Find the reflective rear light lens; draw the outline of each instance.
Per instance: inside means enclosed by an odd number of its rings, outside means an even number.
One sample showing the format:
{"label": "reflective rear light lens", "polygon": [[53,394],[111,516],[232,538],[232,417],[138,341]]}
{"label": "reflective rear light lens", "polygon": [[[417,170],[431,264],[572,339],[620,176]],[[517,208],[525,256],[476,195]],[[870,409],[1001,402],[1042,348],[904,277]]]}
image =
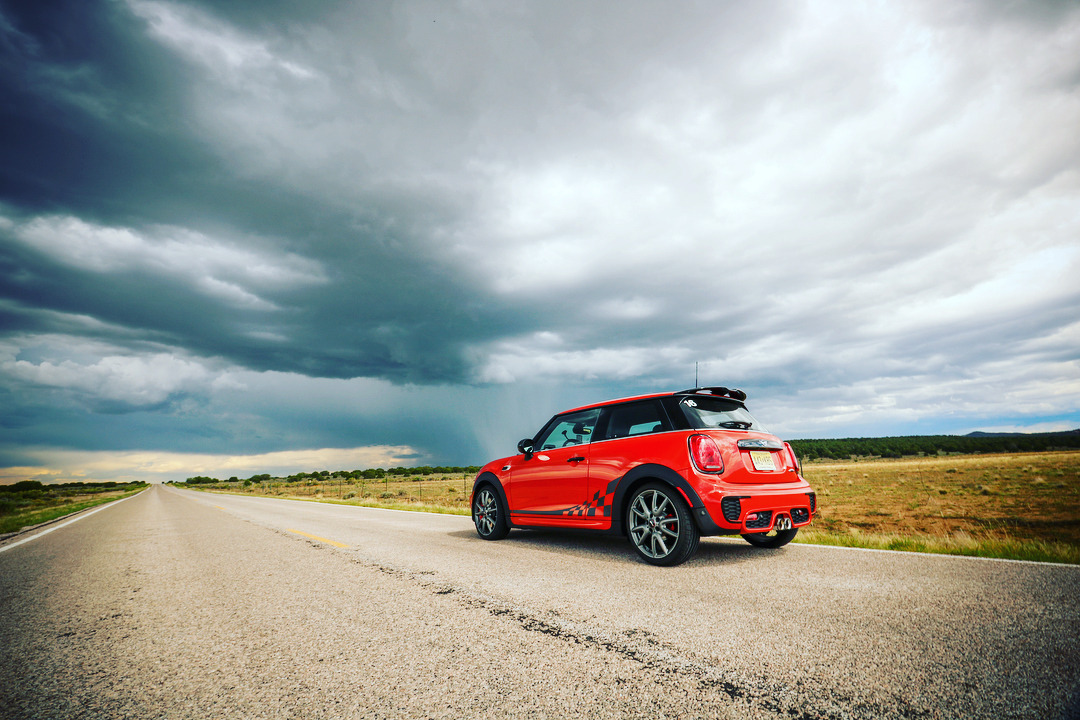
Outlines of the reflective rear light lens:
{"label": "reflective rear light lens", "polygon": [[720,451],[714,440],[710,436],[696,434],[689,437],[690,456],[695,466],[699,471],[709,473],[722,473],[725,469]]}
{"label": "reflective rear light lens", "polygon": [[789,443],[785,442],[784,445],[786,448],[796,470],[801,474],[801,466],[799,462],[798,458],[793,448]]}

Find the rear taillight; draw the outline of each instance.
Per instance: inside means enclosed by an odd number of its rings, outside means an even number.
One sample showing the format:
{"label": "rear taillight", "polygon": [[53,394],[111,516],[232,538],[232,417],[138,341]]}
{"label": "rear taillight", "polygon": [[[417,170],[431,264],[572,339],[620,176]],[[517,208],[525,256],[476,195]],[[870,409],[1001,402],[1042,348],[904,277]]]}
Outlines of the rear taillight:
{"label": "rear taillight", "polygon": [[798,458],[793,448],[789,443],[785,442],[784,444],[796,470],[801,474],[801,466],[799,462]]}
{"label": "rear taillight", "polygon": [[709,473],[724,473],[724,465],[720,451],[714,440],[706,435],[695,434],[690,436],[689,441],[690,456],[695,466],[699,471]]}

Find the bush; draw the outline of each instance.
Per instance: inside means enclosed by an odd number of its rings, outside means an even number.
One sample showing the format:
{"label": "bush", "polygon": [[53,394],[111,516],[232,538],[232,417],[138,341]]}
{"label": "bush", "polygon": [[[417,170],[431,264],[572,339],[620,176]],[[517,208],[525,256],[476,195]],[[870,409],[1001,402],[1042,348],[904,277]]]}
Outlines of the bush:
{"label": "bush", "polygon": [[185,482],[188,484],[215,484],[221,481],[217,480],[219,479],[204,476],[188,477]]}
{"label": "bush", "polygon": [[22,492],[32,490],[42,490],[46,487],[41,482],[32,480],[26,480],[17,482],[11,485],[6,485],[0,486],[0,491],[9,492]]}

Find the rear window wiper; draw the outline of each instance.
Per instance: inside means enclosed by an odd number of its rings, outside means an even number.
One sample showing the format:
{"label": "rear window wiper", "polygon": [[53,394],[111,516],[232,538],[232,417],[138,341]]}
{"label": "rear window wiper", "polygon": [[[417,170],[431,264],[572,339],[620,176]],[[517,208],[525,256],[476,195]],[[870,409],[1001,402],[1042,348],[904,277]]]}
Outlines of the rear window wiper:
{"label": "rear window wiper", "polygon": [[725,421],[718,424],[719,427],[730,429],[749,429],[752,427],[752,423],[744,421],[730,420],[732,421]]}

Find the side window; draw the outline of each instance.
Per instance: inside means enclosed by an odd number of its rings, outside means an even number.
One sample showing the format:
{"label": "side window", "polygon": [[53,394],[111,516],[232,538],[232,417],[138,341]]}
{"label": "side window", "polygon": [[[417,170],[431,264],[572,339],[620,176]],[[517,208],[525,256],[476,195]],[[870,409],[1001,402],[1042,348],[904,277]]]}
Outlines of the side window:
{"label": "side window", "polygon": [[557,418],[548,429],[544,431],[534,446],[537,451],[553,449],[587,443],[591,440],[599,413],[599,409],[592,409],[562,416]]}
{"label": "side window", "polygon": [[660,432],[668,429],[664,414],[658,402],[650,401],[631,403],[610,408],[604,439],[609,439]]}

